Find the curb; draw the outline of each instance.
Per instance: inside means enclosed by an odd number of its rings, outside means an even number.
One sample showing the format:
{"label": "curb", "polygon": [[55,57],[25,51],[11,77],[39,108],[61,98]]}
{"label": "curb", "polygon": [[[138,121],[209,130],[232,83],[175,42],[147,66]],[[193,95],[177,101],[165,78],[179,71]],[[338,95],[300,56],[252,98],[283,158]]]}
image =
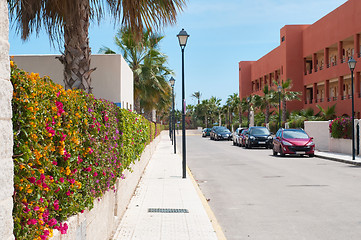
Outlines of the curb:
{"label": "curb", "polygon": [[321,155],[315,153],[315,156],[320,158],[334,161],[350,164],[357,166],[361,166],[361,163],[359,162],[355,162],[351,160],[346,160],[334,157],[327,156]]}
{"label": "curb", "polygon": [[211,223],[216,234],[218,239],[221,240],[226,240],[226,238],[221,227],[218,222],[206,199],[194,178],[188,166],[187,167],[187,171],[191,181],[202,203]]}

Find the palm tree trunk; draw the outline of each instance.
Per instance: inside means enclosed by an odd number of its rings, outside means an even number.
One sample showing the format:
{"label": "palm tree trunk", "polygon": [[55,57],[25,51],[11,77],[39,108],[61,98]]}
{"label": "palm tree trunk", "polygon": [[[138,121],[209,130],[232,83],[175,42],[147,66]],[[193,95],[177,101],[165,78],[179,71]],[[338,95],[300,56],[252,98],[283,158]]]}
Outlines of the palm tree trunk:
{"label": "palm tree trunk", "polygon": [[265,116],[265,120],[266,124],[269,123],[269,105],[267,102]]}
{"label": "palm tree trunk", "polygon": [[64,40],[65,50],[61,57],[59,57],[60,62],[64,65],[64,79],[65,89],[71,89],[75,88],[79,89],[83,89],[88,93],[92,93],[91,80],[90,74],[97,68],[90,69],[91,51],[89,44],[88,32],[89,26],[89,20],[90,10],[89,1],[85,0],[79,0],[78,5],[79,11],[76,11],[76,16],[66,16],[64,26]]}
{"label": "palm tree trunk", "polygon": [[242,125],[242,108],[243,107],[239,106],[239,127],[243,126]]}
{"label": "palm tree trunk", "polygon": [[286,100],[284,97],[282,100],[282,122],[286,122]]}

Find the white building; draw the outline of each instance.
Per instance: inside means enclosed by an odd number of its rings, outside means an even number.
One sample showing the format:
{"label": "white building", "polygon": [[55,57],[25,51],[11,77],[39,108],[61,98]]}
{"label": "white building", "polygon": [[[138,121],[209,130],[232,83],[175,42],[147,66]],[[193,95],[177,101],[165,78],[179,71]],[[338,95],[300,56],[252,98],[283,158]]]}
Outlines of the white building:
{"label": "white building", "polygon": [[[134,110],[133,72],[120,54],[109,54],[91,55],[91,64],[90,68],[97,68],[91,75],[92,81],[91,85],[93,89],[93,95],[97,98],[105,99],[113,102],[122,107],[122,108]],[[16,55],[13,60],[17,65],[20,68],[28,72],[39,73],[40,76],[48,76],[56,83],[64,86],[63,67],[62,63],[55,57],[59,57],[61,55]]]}

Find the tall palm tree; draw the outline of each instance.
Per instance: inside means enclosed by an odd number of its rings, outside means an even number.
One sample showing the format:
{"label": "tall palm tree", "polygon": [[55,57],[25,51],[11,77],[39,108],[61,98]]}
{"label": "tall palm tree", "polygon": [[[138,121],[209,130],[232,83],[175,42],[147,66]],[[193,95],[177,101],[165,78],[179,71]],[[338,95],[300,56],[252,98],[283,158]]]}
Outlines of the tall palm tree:
{"label": "tall palm tree", "polygon": [[201,92],[199,91],[195,92],[190,96],[197,99],[197,104],[200,104]]}
{"label": "tall palm tree", "polygon": [[[282,121],[285,122],[286,122],[287,118],[286,120],[287,115],[286,114],[286,104],[288,101],[299,100],[300,100],[299,96],[302,93],[294,91],[290,91],[290,90],[292,87],[292,80],[290,79],[285,80],[287,81],[283,81],[280,83],[281,89],[281,94],[282,110],[283,108],[282,115]],[[275,80],[275,85],[276,87],[279,83],[278,84]]]}
{"label": "tall palm tree", "polygon": [[277,99],[275,97],[275,92],[273,89],[269,89],[269,87],[268,86],[264,86],[263,91],[263,96],[255,95],[253,99],[254,105],[262,111],[264,111],[265,121],[266,124],[269,123],[270,109],[271,105],[274,104]]}
{"label": "tall palm tree", "polygon": [[[141,41],[135,41],[136,36],[127,28],[120,28],[115,37],[115,43],[120,49],[125,60],[129,65],[133,72],[134,86],[134,94],[135,110],[139,113],[152,110],[153,108],[166,107],[167,104],[159,105],[160,102],[169,103],[171,95],[171,90],[166,80],[173,72],[166,66],[167,56],[159,51],[159,43],[164,37],[157,34],[153,34],[149,31],[144,31]],[[99,52],[104,53],[114,53],[116,52],[107,47],[102,47]]]}
{"label": "tall palm tree", "polygon": [[64,42],[64,51],[59,59],[64,66],[64,81],[66,89],[78,88],[83,89],[88,93],[92,93],[91,80],[90,74],[96,69],[90,69],[91,50],[89,45],[88,31],[91,19],[100,21],[105,14],[107,8],[116,21],[122,20],[122,25],[128,27],[135,36],[137,40],[140,40],[144,28],[148,29],[159,28],[169,24],[174,24],[178,13],[185,5],[185,0],[167,0],[149,1],[143,0],[139,1],[129,0],[54,0],[50,1],[40,0],[7,0],[11,20],[16,23],[18,32],[21,32],[21,38],[26,41],[32,32],[39,33],[43,26],[46,30],[53,45],[56,41],[59,45],[62,38]]}
{"label": "tall palm tree", "polygon": [[253,105],[254,99],[253,101],[254,96],[252,95],[248,96],[247,98],[243,98],[241,102],[241,107],[242,111],[247,112],[248,126],[250,123],[250,113],[253,109]]}
{"label": "tall palm tree", "polygon": [[[212,123],[214,123],[214,119],[215,121],[218,117],[218,121],[220,118],[220,113],[221,107],[220,109],[221,99],[218,98],[214,96],[212,96],[209,100],[209,110]],[[220,120],[219,123],[220,125]]]}

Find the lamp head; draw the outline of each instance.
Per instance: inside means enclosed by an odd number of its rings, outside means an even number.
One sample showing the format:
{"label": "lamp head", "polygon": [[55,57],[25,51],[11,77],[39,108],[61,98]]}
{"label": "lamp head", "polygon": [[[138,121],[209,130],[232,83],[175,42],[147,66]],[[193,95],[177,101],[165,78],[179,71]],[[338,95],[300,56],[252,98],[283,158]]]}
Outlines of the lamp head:
{"label": "lamp head", "polygon": [[175,83],[175,80],[172,76],[169,81],[171,86],[172,87],[173,87]]}
{"label": "lamp head", "polygon": [[357,61],[351,57],[348,62],[348,65],[351,71],[353,71],[355,68]]}
{"label": "lamp head", "polygon": [[282,88],[281,84],[280,86],[279,84],[277,88],[278,92],[281,92]]}
{"label": "lamp head", "polygon": [[187,42],[187,40],[190,35],[188,35],[186,31],[183,29],[182,29],[177,36],[179,41],[179,45],[182,47],[185,47]]}

